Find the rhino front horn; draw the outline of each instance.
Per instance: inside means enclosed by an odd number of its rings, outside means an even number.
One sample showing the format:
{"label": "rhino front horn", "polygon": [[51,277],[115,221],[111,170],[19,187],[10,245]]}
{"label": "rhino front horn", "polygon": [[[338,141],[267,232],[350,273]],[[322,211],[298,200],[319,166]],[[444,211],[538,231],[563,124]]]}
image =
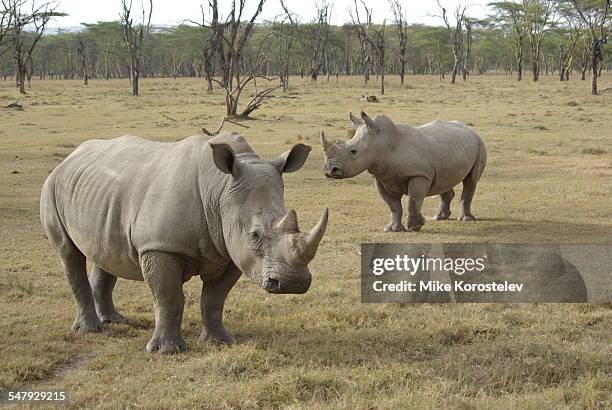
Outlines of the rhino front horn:
{"label": "rhino front horn", "polygon": [[279,222],[277,226],[284,232],[295,233],[299,232],[299,230],[296,211],[294,209],[290,209],[285,215]]}
{"label": "rhino front horn", "polygon": [[310,259],[314,258],[317,248],[325,232],[328,221],[328,208],[325,208],[321,217],[319,221],[315,227],[311,230],[307,236],[306,240],[307,244],[306,251],[308,258]]}

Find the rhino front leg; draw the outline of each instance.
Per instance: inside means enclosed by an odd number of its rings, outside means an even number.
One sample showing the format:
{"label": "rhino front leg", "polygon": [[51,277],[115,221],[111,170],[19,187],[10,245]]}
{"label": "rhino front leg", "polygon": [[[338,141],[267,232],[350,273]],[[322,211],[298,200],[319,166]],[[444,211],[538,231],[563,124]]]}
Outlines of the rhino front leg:
{"label": "rhino front leg", "polygon": [[215,344],[233,344],[235,341],[234,337],[226,330],[222,322],[224,304],[228,294],[242,274],[242,272],[231,262],[222,275],[218,278],[208,281],[203,281],[201,301],[201,312],[203,324],[203,328],[199,340],[201,342],[211,342]]}
{"label": "rhino front leg", "polygon": [[386,189],[383,184],[375,180],[375,184],[378,191],[383,200],[385,201],[389,208],[391,212],[391,220],[389,224],[384,228],[384,231],[389,232],[395,232],[406,231],[406,228],[402,224],[401,220],[402,220],[403,211],[401,201],[401,195],[399,196],[393,194]]}
{"label": "rhino front leg", "polygon": [[449,218],[451,214],[450,204],[455,195],[455,193],[453,189],[440,195],[440,203],[435,215],[433,218],[435,220],[445,220]]}
{"label": "rhino front leg", "polygon": [[476,219],[471,212],[471,204],[476,188],[476,181],[474,181],[470,173],[463,181],[463,189],[461,197],[460,210],[459,220],[464,221],[475,221]]}
{"label": "rhino front leg", "polygon": [[425,220],[421,213],[421,208],[425,197],[430,187],[430,181],[423,177],[414,177],[409,180],[408,187],[408,193],[409,197],[408,206],[408,229],[412,231],[419,231],[424,224]]}
{"label": "rhino front leg", "polygon": [[155,309],[155,332],[145,348],[149,352],[158,352],[162,354],[173,354],[186,350],[186,344],[181,335],[181,327],[184,305],[184,296],[182,288],[183,278],[183,260],[178,256],[168,252],[148,252],[141,256],[141,264],[144,280],[152,292]]}
{"label": "rhino front leg", "polygon": [[116,276],[112,275],[98,267],[97,265],[93,265],[92,269],[89,276],[89,281],[92,287],[96,309],[98,316],[103,323],[125,323],[125,319],[115,308],[112,297],[114,288],[117,280]]}

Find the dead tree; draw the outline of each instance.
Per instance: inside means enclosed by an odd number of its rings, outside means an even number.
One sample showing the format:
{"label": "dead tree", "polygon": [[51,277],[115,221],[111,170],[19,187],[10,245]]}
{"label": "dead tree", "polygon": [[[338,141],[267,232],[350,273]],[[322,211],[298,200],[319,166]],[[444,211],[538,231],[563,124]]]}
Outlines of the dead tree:
{"label": "dead tree", "polygon": [[291,48],[292,50],[293,43],[298,27],[297,19],[296,15],[289,11],[284,1],[282,0],[280,2],[285,14],[285,15],[281,23],[277,34],[281,41],[279,41],[279,52],[281,69],[280,70],[280,75],[283,92],[286,92],[289,84],[290,64]]}
{"label": "dead tree", "polygon": [[135,24],[132,17],[132,0],[121,0],[122,10],[120,14],[120,22],[123,28],[124,40],[128,53],[130,73],[130,77],[132,88],[132,96],[139,96],[139,80],[143,64],[143,45],[149,35],[151,28],[151,20],[153,5],[153,0],[149,0],[149,5],[148,12],[145,8],[144,3],[141,3],[141,18],[139,23]]}
{"label": "dead tree", "polygon": [[[385,88],[385,68],[386,46],[386,38],[385,34],[386,22],[384,20],[381,26],[375,26],[372,22],[372,9],[368,8],[364,0],[360,1],[365,13],[365,22],[362,22],[359,11],[359,6],[356,0],[354,0],[354,14],[350,13],[353,23],[357,28],[362,48],[366,54],[364,58],[364,62],[371,61],[373,56],[376,56],[381,83],[380,84],[380,93],[384,96]],[[367,75],[366,82],[367,84]]]}
{"label": "dead tree", "polygon": [[571,0],[578,14],[584,23],[588,28],[591,35],[591,68],[592,72],[591,95],[598,95],[598,88],[597,79],[600,75],[599,64],[603,62],[603,45],[607,43],[610,28],[607,27],[610,4],[610,0],[602,0],[592,3],[588,6],[577,0]]}
{"label": "dead tree", "polygon": [[[245,68],[245,72],[241,74],[241,67],[245,65],[243,59],[245,51],[252,34],[255,21],[262,10],[265,0],[258,0],[258,5],[250,19],[245,23],[242,19],[246,0],[233,1],[228,16],[222,22],[219,9],[218,0],[211,0],[212,20],[210,24],[213,33],[212,40],[212,48],[217,58],[221,74],[221,80],[212,79],[226,91],[226,118],[248,118],[252,112],[259,108],[264,101],[271,97],[271,93],[279,87],[258,88],[258,80],[262,79],[270,82],[270,78],[258,74],[261,70],[263,64],[267,62],[267,56],[271,43],[269,39],[271,32],[262,40],[257,50],[253,53],[254,58],[250,65]],[[238,110],[240,97],[247,86],[252,86],[254,90],[254,95],[239,113]]]}
{"label": "dead tree", "polygon": [[325,55],[329,38],[330,26],[329,20],[331,17],[331,7],[327,0],[323,0],[320,5],[316,3],[316,17],[308,24],[304,26],[305,33],[299,36],[301,44],[309,64],[309,75],[312,81],[317,81],[319,75],[325,63]]}
{"label": "dead tree", "polygon": [[450,37],[453,52],[454,62],[451,80],[451,84],[455,84],[460,65],[467,57],[464,50],[464,38],[463,31],[466,17],[465,14],[467,6],[458,4],[454,12],[454,16],[455,22],[454,27],[451,27],[446,9],[441,5],[439,0],[436,1],[442,13],[441,17],[446,27]]}
{"label": "dead tree", "polygon": [[367,85],[369,81],[373,50],[372,49],[372,44],[368,36],[367,27],[371,22],[371,9],[368,9],[364,2],[362,0],[362,4],[366,12],[366,19],[365,23],[362,23],[357,0],[354,0],[354,11],[349,8],[349,14],[351,18],[353,27],[355,28],[361,48],[363,61],[362,65],[365,85]]}
{"label": "dead tree", "polygon": [[43,3],[38,3],[35,1],[30,2],[30,8],[26,10],[26,0],[2,0],[3,7],[8,15],[7,19],[12,23],[5,29],[9,41],[13,59],[15,66],[16,80],[16,84],[21,94],[26,94],[25,85],[26,81],[30,78],[33,70],[32,65],[32,59],[33,53],[45,30],[49,21],[54,17],[64,16],[65,14],[56,11],[57,4],[51,2]]}
{"label": "dead tree", "polygon": [[390,2],[395,21],[396,32],[399,44],[399,60],[400,64],[399,71],[401,86],[404,82],[406,63],[406,55],[408,35],[407,22],[402,5],[402,0],[390,0]]}
{"label": "dead tree", "polygon": [[0,1],[0,57],[6,50],[2,48],[4,39],[11,25],[12,21],[12,14],[8,8],[5,0]]}
{"label": "dead tree", "polygon": [[213,33],[210,27],[207,23],[204,8],[201,4],[200,8],[201,10],[201,21],[187,20],[189,22],[196,25],[201,29],[202,35],[202,43],[201,47],[202,55],[202,65],[205,78],[207,82],[207,93],[213,93],[213,81],[214,71],[213,62],[214,54]]}

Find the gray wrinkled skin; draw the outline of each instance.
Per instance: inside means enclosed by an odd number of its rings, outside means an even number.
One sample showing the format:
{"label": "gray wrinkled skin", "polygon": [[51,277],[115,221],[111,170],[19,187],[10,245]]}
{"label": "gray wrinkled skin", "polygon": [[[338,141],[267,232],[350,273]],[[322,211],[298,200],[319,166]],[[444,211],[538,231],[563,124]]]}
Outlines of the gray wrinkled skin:
{"label": "gray wrinkled skin", "polygon": [[440,195],[440,205],[433,219],[442,220],[450,218],[450,204],[455,194],[453,189],[458,183],[463,182],[459,219],[465,221],[475,221],[471,211],[471,202],[478,182],[485,168],[487,156],[485,144],[476,132],[458,121],[435,121],[419,127],[394,123],[386,116],[380,115],[373,119],[362,111],[361,118],[349,115],[356,129],[355,135],[349,141],[330,143],[322,131],[321,140],[325,155],[323,170],[327,177],[337,179],[353,177],[367,170],[374,176],[378,192],[391,210],[391,222],[385,227],[385,231],[405,231],[402,221],[403,210],[401,200],[404,194],[409,196],[407,225],[410,230],[419,231],[425,222],[420,208],[426,196]]}
{"label": "gray wrinkled skin", "polygon": [[[295,211],[285,209],[282,173],[297,171],[306,161],[310,148],[300,143],[271,162],[260,159],[242,137],[233,133],[225,133],[215,137],[194,136],[175,143],[152,142],[131,135],[111,140],[93,140],[83,143],[50,174],[43,187],[40,206],[41,220],[47,236],[59,255],[77,304],[77,315],[72,329],[79,332],[100,331],[103,322],[123,322],[125,318],[113,307],[112,294],[117,278],[145,281],[153,295],[156,325],[146,350],[172,354],[187,347],[180,333],[184,301],[182,284],[193,276],[200,276],[203,282],[201,305],[203,328],[200,340],[218,343],[232,343],[234,339],[222,324],[223,306],[228,293],[243,273],[270,293],[305,293],[312,280],[307,264],[313,259],[327,224],[327,208],[318,224],[308,233],[300,233]],[[89,279],[86,273],[86,259],[93,264]]]}

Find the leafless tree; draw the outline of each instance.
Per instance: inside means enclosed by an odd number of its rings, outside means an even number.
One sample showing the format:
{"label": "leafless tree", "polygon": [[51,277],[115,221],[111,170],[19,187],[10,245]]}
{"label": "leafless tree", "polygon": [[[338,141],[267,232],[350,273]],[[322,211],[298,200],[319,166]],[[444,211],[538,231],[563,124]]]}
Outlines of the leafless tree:
{"label": "leafless tree", "polygon": [[465,34],[465,50],[462,71],[462,77],[465,82],[469,74],[470,66],[470,62],[473,40],[472,27],[473,23],[471,19],[466,17],[464,18]]}
{"label": "leafless tree", "polygon": [[450,37],[453,52],[454,62],[451,80],[451,84],[455,84],[457,75],[461,64],[467,57],[464,48],[464,34],[463,34],[465,23],[467,6],[460,3],[456,6],[454,13],[454,24],[451,26],[446,8],[442,6],[439,0],[436,1],[441,11],[441,17],[446,27]]}
{"label": "leafless tree", "polygon": [[124,42],[127,48],[129,59],[130,77],[132,88],[132,96],[139,96],[139,80],[143,64],[143,52],[142,48],[151,30],[151,19],[153,7],[153,0],[149,0],[149,6],[147,10],[144,4],[144,0],[141,0],[141,20],[135,24],[132,15],[132,0],[121,0],[122,9],[120,15],[120,21],[123,28]]}
{"label": "leafless tree", "polygon": [[579,16],[589,29],[591,36],[591,62],[592,78],[591,91],[592,95],[598,95],[598,90],[597,79],[600,74],[599,65],[603,60],[603,46],[607,41],[610,29],[609,24],[609,16],[610,0],[598,0],[588,5],[583,2],[576,0],[571,0]]}
{"label": "leafless tree", "polygon": [[403,8],[402,0],[390,0],[390,2],[395,21],[395,26],[399,44],[399,52],[400,72],[399,70],[401,86],[404,82],[407,55],[406,57],[408,34],[407,22]]}
{"label": "leafless tree", "polygon": [[3,41],[11,25],[12,21],[12,14],[8,8],[5,0],[0,1],[0,56],[5,52],[4,45]]}
{"label": "leafless tree", "polygon": [[[246,0],[233,0],[228,16],[222,22],[219,7],[218,0],[212,0],[209,4],[212,11],[212,20],[209,27],[213,30],[212,48],[217,58],[221,74],[221,81],[212,79],[226,91],[226,117],[232,118],[248,118],[251,113],[260,107],[265,100],[271,97],[271,93],[281,86],[260,89],[257,84],[259,79],[271,81],[268,77],[259,75],[262,65],[267,62],[267,55],[272,43],[269,41],[269,35],[262,40],[253,55],[253,59],[248,66],[244,60],[244,53],[250,39],[256,19],[262,11],[265,0],[258,0],[257,6],[250,19],[246,23],[242,21]],[[242,110],[238,113],[239,100],[246,87],[252,85],[254,89],[254,95]],[[240,71],[244,65],[244,74]]]}
{"label": "leafless tree", "polygon": [[356,27],[364,55],[364,62],[366,77],[366,85],[369,74],[369,63],[375,54],[377,62],[381,82],[380,85],[380,93],[384,96],[385,88],[385,68],[386,46],[386,37],[385,33],[386,25],[386,21],[383,21],[382,25],[377,26],[372,23],[372,9],[368,8],[364,0],[361,0],[360,4],[365,14],[365,21],[361,21],[360,11],[360,7],[356,0],[354,0],[354,12],[349,10],[354,26]]}
{"label": "leafless tree", "polygon": [[5,11],[8,15],[7,20],[11,21],[11,25],[7,25],[6,32],[10,45],[14,63],[15,64],[16,84],[21,94],[26,94],[25,87],[25,83],[30,80],[32,69],[32,59],[33,53],[45,30],[49,21],[54,17],[63,16],[63,13],[56,12],[57,3],[53,2],[38,3],[34,0],[29,2],[30,7],[25,7],[29,4],[26,0],[2,0],[2,4]]}
{"label": "leafless tree", "polygon": [[213,59],[214,55],[213,44],[213,38],[212,31],[206,20],[205,10],[203,5],[200,5],[201,15],[201,21],[187,20],[189,22],[199,26],[202,32],[202,40],[201,49],[202,53],[201,57],[204,76],[207,82],[207,93],[213,93],[213,78],[214,74]]}
{"label": "leafless tree", "polygon": [[290,64],[290,59],[291,51],[296,33],[298,28],[297,16],[288,9],[284,1],[282,0],[280,2],[285,14],[281,22],[277,33],[280,38],[279,45],[280,49],[279,54],[281,58],[281,82],[284,93],[287,90],[289,82]]}
{"label": "leafless tree", "polygon": [[349,14],[352,21],[352,25],[356,30],[358,39],[361,47],[363,63],[363,69],[364,81],[367,86],[369,80],[371,64],[373,59],[372,56],[373,52],[366,28],[371,21],[371,10],[362,2],[363,7],[365,8],[366,18],[365,24],[362,23],[359,11],[358,1],[354,0],[354,12],[349,8]]}
{"label": "leafless tree", "polygon": [[304,26],[305,34],[298,36],[301,40],[301,45],[308,61],[309,69],[309,75],[312,81],[316,81],[325,63],[325,55],[330,34],[331,5],[327,0],[323,0],[321,4],[315,3],[316,9],[316,16],[310,23]]}

